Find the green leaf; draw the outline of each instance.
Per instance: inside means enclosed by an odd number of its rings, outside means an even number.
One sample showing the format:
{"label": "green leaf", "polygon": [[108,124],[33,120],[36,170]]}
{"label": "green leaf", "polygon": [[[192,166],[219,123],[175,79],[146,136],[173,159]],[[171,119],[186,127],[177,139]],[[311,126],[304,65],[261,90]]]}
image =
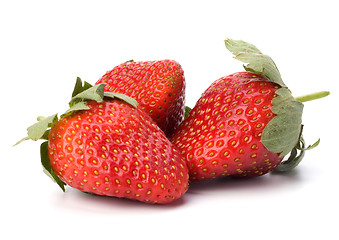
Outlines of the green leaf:
{"label": "green leaf", "polygon": [[93,86],[90,84],[86,82],[82,83],[81,79],[78,77],[72,94],[72,98],[70,102],[69,103],[70,108],[63,114],[62,113],[61,118],[63,118],[70,115],[75,111],[84,110],[88,110],[89,108],[86,103],[86,101],[91,100],[93,100],[99,103],[103,101],[105,84],[101,84]]}
{"label": "green leaf", "polygon": [[86,103],[87,102],[79,102],[77,103],[76,103],[69,108],[65,113],[61,115],[61,118],[64,118],[73,114],[74,111],[86,110],[90,109]]}
{"label": "green leaf", "polygon": [[82,81],[80,77],[77,77],[75,86],[72,94],[72,98],[78,94],[82,91]]}
{"label": "green leaf", "polygon": [[87,102],[79,102],[75,104],[66,111],[65,114],[75,111],[83,110],[87,110],[90,109],[86,103]]}
{"label": "green leaf", "polygon": [[289,157],[287,160],[281,162],[274,170],[276,172],[287,172],[293,169],[299,165],[303,158],[305,154],[305,144],[304,140],[301,135],[300,139],[300,143],[297,144],[302,146],[299,147],[303,150],[300,150],[299,155],[298,154],[297,147],[293,148]]}
{"label": "green leaf", "polygon": [[320,144],[320,137],[316,142],[311,145],[310,145],[304,150],[310,150],[316,147]]}
{"label": "green leaf", "polygon": [[185,115],[184,119],[186,119],[191,111],[192,109],[190,107],[186,106],[185,109]]}
{"label": "green leaf", "polygon": [[310,150],[316,147],[320,144],[320,137],[316,142],[311,145],[310,145],[307,147],[296,147],[300,150]]}
{"label": "green leaf", "polygon": [[[45,130],[45,131],[41,137],[38,139],[41,139],[48,140],[48,136],[50,131],[49,129],[47,130]],[[31,140],[32,139],[28,136],[27,136],[23,138],[13,145],[14,146],[15,146],[27,140]],[[46,118],[44,117],[38,117],[38,121],[44,120]],[[48,126],[49,128],[51,124],[48,124]]]}
{"label": "green leaf", "polygon": [[268,56],[262,53],[258,48],[251,44],[240,40],[225,39],[225,44],[226,48],[234,55],[234,58],[242,62],[247,63],[244,67],[246,71],[250,71],[259,74],[263,75],[272,81],[278,84],[283,87],[286,87],[282,79],[279,71],[276,65],[272,59]]}
{"label": "green leaf", "polygon": [[300,138],[303,107],[303,104],[300,102],[295,100],[287,88],[281,88],[276,91],[276,94],[279,96],[272,100],[273,107],[271,111],[277,115],[268,123],[263,132],[261,140],[265,147],[270,151],[276,153],[280,153],[280,157],[287,155],[298,143]]}
{"label": "green leaf", "polygon": [[98,102],[99,103],[103,101],[104,93],[104,88],[105,84],[104,83],[102,84],[96,85],[85,90],[79,93],[71,99],[69,105],[72,106],[77,103],[81,101],[88,100],[93,100]]}
{"label": "green leaf", "polygon": [[48,140],[48,136],[49,136],[50,129],[49,129],[47,130],[46,130],[42,137],[39,139]]}
{"label": "green leaf", "polygon": [[105,97],[116,98],[120,99],[131,105],[136,108],[137,107],[138,103],[135,99],[128,96],[124,94],[117,93],[111,92],[105,92],[104,95]]}
{"label": "green leaf", "polygon": [[31,126],[27,128],[28,133],[28,137],[34,141],[35,141],[42,138],[47,130],[47,129],[53,122],[57,120],[57,114],[53,114],[55,115],[52,115],[43,119]]}
{"label": "green leaf", "polygon": [[29,140],[31,139],[27,136],[23,138],[14,144],[13,146],[15,146],[27,140]]}
{"label": "green leaf", "polygon": [[72,98],[76,96],[78,94],[90,88],[91,86],[92,88],[92,85],[85,81],[83,86],[83,84],[82,81],[80,77],[77,77],[76,83],[72,94]]}
{"label": "green leaf", "polygon": [[43,167],[44,173],[48,176],[55,182],[58,184],[61,189],[65,192],[65,187],[63,186],[67,185],[56,175],[52,169],[50,164],[50,160],[48,154],[48,141],[46,141],[41,144],[40,149],[41,162]]}
{"label": "green leaf", "polygon": [[238,40],[226,39],[225,42],[226,47],[229,51],[235,55],[236,55],[242,52],[251,53],[262,54],[260,50],[255,46],[254,45],[241,40]]}

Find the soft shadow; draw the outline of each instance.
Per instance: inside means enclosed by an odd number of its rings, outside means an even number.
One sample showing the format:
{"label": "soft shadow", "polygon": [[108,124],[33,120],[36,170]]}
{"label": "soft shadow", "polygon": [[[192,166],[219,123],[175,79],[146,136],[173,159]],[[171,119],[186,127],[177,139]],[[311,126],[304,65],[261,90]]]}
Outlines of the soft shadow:
{"label": "soft shadow", "polygon": [[238,178],[226,177],[197,182],[191,182],[187,193],[182,197],[168,204],[152,204],[121,198],[93,195],[81,192],[81,191],[68,187],[65,193],[61,193],[57,190],[50,199],[53,205],[63,210],[110,215],[121,215],[125,216],[131,214],[138,214],[142,215],[147,214],[157,214],[164,211],[172,210],[177,210],[188,204],[195,199],[199,199],[198,195],[217,195],[224,192],[228,195],[232,195],[236,193],[244,194],[261,192],[280,191],[287,188],[292,189],[302,184],[304,180],[299,171],[297,169],[284,173],[271,173],[263,176],[251,178]]}
{"label": "soft shadow", "polygon": [[106,196],[95,195],[86,193],[80,191],[76,191],[76,192],[79,196],[80,197],[85,199],[89,201],[93,201],[101,203],[103,205],[111,206],[112,204],[116,204],[122,207],[136,207],[136,208],[140,207],[144,208],[145,207],[147,208],[160,207],[164,209],[169,208],[173,208],[182,206],[185,202],[184,198],[181,198],[174,201],[170,203],[164,204],[153,204],[129,199],[125,198],[121,198]]}
{"label": "soft shadow", "polygon": [[156,213],[160,211],[164,211],[176,209],[182,207],[186,202],[185,195],[179,199],[167,204],[151,204],[129,199],[113,197],[94,195],[85,193],[68,187],[65,193],[55,192],[55,194],[51,197],[50,201],[57,207],[63,209],[70,209],[73,211],[78,211],[90,213],[111,214],[121,214],[125,215],[130,213],[137,214],[145,214],[145,213],[149,214]]}
{"label": "soft shadow", "polygon": [[291,171],[284,173],[278,173],[274,172],[267,174],[263,176],[250,178],[243,178],[225,177],[196,182],[191,182],[188,194],[204,194],[209,192],[228,191],[237,191],[260,190],[267,190],[283,188],[296,186],[302,182],[302,178],[298,170],[295,169]]}

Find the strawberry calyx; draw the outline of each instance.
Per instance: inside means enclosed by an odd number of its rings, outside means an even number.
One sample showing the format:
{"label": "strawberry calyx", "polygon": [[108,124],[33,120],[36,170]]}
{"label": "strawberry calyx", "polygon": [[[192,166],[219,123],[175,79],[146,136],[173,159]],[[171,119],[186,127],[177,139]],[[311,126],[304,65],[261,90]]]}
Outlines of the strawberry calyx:
{"label": "strawberry calyx", "polygon": [[116,93],[112,92],[104,92],[105,83],[100,84],[93,86],[86,82],[85,81],[83,86],[81,79],[78,77],[76,81],[76,84],[73,92],[71,101],[69,103],[69,109],[60,117],[64,117],[70,115],[75,111],[82,110],[88,110],[89,108],[86,103],[88,101],[93,100],[99,103],[103,101],[104,97],[114,98],[118,98],[126,102],[135,107],[138,105],[136,100],[123,94]]}
{"label": "strawberry calyx", "polygon": [[243,65],[244,69],[247,71],[256,73],[265,76],[273,82],[278,84],[282,87],[287,87],[283,81],[279,71],[277,67],[272,58],[267,55],[263,54],[257,47],[251,44],[241,40],[226,39],[225,44],[226,48],[234,55],[234,58],[242,62],[247,63],[247,65]]}
{"label": "strawberry calyx", "polygon": [[320,139],[316,142],[308,147],[305,147],[305,142],[302,136],[303,126],[302,124],[303,102],[318,99],[329,95],[328,91],[319,92],[295,98],[292,96],[291,92],[283,81],[278,69],[272,58],[264,54],[255,46],[249,43],[239,40],[225,39],[225,47],[234,55],[234,58],[248,64],[243,66],[245,70],[251,72],[265,76],[268,80],[277,84],[281,87],[275,92],[277,97],[272,100],[272,111],[276,116],[268,123],[263,132],[261,141],[266,148],[270,151],[279,154],[279,157],[284,157],[290,153],[290,156],[277,167],[277,171],[289,171],[298,165],[303,158],[306,150],[309,150],[319,145]]}
{"label": "strawberry calyx", "polygon": [[192,109],[188,106],[185,106],[185,112],[184,119],[185,119],[189,116],[189,112],[190,113]]}
{"label": "strawberry calyx", "polygon": [[116,98],[120,99],[133,106],[133,107],[137,107],[138,104],[136,100],[123,94],[121,94],[110,92],[104,92],[105,83],[93,86],[86,82],[82,83],[82,81],[78,76],[72,95],[72,97],[69,103],[69,109],[58,118],[58,113],[54,114],[47,117],[43,117],[39,116],[36,123],[27,128],[27,136],[18,141],[14,146],[19,144],[24,141],[29,140],[37,141],[38,139],[45,140],[40,147],[40,155],[44,173],[49,176],[52,180],[56,182],[63,191],[65,191],[65,184],[53,171],[51,167],[49,158],[48,153],[48,137],[50,130],[54,125],[58,121],[63,118],[70,116],[77,111],[90,109],[87,104],[87,101],[95,101],[99,103],[105,100],[103,98]]}
{"label": "strawberry calyx", "polygon": [[291,170],[297,166],[301,161],[305,155],[305,151],[308,150],[312,149],[319,145],[320,141],[320,137],[314,144],[307,146],[309,147],[305,147],[305,141],[303,137],[302,138],[303,125],[301,125],[301,131],[298,143],[292,150],[288,159],[280,163],[274,170],[276,172],[286,172]]}

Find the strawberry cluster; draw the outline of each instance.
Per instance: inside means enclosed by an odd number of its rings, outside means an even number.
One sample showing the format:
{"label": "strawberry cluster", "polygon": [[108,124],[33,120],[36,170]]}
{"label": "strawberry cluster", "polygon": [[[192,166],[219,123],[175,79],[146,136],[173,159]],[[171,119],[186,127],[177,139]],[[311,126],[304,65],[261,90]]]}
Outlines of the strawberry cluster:
{"label": "strawberry cluster", "polygon": [[26,140],[43,140],[40,148],[41,160],[45,173],[49,176],[65,191],[65,185],[93,194],[126,198],[149,203],[169,203],[183,196],[188,189],[190,181],[199,181],[223,176],[246,177],[260,176],[274,170],[279,171],[288,171],[295,167],[303,158],[305,151],[318,145],[320,140],[306,148],[302,134],[302,119],[303,101],[328,96],[328,91],[295,98],[282,80],[279,71],[271,58],[263,54],[253,45],[245,42],[228,39],[224,42],[228,50],[234,54],[235,58],[247,64],[244,72],[239,72],[219,78],[205,91],[192,109],[185,107],[185,81],[183,69],[176,61],[169,60],[140,62],[129,61],[119,65],[106,73],[92,86],[78,78],[67,111],[59,117],[57,113],[47,117],[39,117],[38,122],[28,128],[28,135],[19,142]]}

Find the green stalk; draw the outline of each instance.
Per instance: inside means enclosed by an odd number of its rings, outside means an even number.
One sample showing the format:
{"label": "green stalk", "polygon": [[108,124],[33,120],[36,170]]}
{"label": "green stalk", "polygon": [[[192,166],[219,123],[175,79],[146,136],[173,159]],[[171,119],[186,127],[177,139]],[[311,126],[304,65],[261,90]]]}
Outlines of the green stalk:
{"label": "green stalk", "polygon": [[302,102],[305,102],[314,100],[328,96],[331,93],[328,91],[322,91],[314,93],[301,96],[295,98],[295,100]]}

